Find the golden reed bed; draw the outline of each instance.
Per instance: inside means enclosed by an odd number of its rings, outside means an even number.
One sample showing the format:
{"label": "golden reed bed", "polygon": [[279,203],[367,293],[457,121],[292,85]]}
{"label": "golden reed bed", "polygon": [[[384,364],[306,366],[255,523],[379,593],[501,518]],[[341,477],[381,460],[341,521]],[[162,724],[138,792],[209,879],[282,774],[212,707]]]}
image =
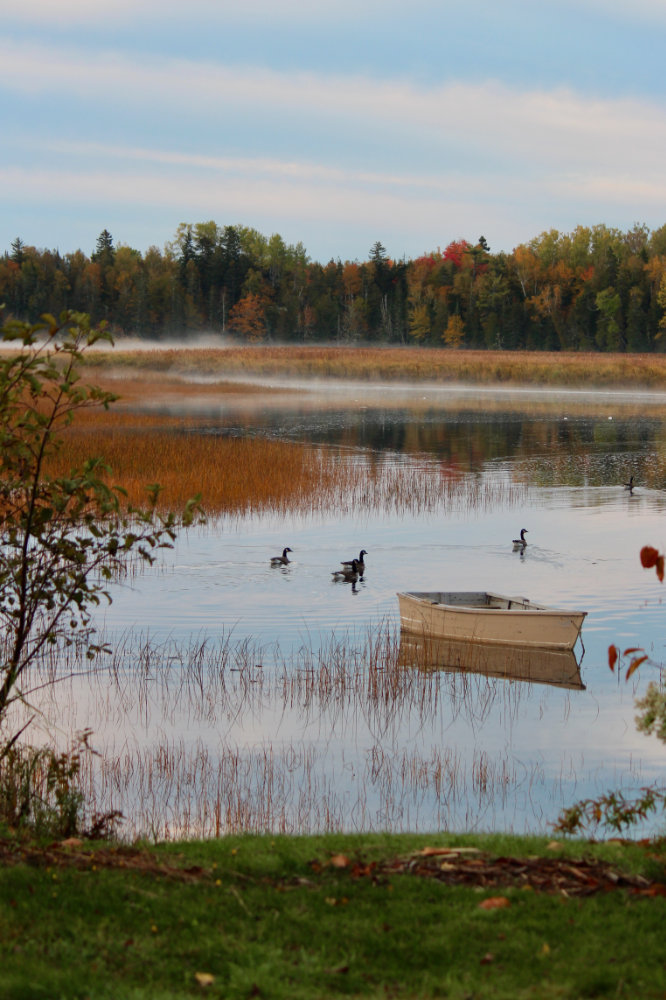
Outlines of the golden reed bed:
{"label": "golden reed bed", "polygon": [[314,378],[468,383],[490,387],[531,386],[581,388],[666,388],[666,355],[457,351],[406,348],[266,346],[191,347],[129,350],[120,341],[113,350],[94,350],[87,355],[83,377],[121,396],[109,412],[93,411],[79,416],[56,467],[60,473],[89,455],[102,455],[113,469],[113,481],[124,483],[131,503],[142,503],[146,483],[159,482],[164,487],[161,502],[166,508],[178,505],[199,492],[209,513],[245,513],[261,510],[304,512],[327,508],[346,510],[385,507],[403,510],[433,509],[455,499],[474,506],[492,499],[444,469],[430,476],[415,473],[411,465],[399,470],[373,460],[351,460],[346,452],[257,438],[230,438],[218,433],[200,433],[196,419],[145,412],[177,398],[264,393],[272,390],[232,380],[267,375]]}
{"label": "golden reed bed", "polygon": [[203,374],[215,377],[261,374],[287,375],[312,378],[388,379],[398,381],[426,380],[439,382],[456,381],[470,383],[531,385],[666,388],[666,354],[629,354],[447,350],[422,348],[378,347],[238,346],[212,348],[166,348],[158,350],[126,350],[121,339],[113,352],[99,351],[89,356],[87,364],[104,367],[113,365],[124,370],[170,372],[191,375]]}
{"label": "golden reed bed", "polygon": [[198,431],[183,421],[173,421],[172,427],[157,426],[151,417],[110,413],[106,427],[84,420],[66,432],[64,448],[48,470],[55,474],[67,474],[71,468],[91,456],[102,456],[112,470],[109,481],[123,484],[129,502],[136,506],[146,502],[146,483],[161,483],[160,507],[175,510],[196,494],[201,494],[203,510],[209,515],[263,512],[310,514],[326,510],[342,513],[380,510],[417,513],[463,506],[473,509],[503,502],[518,503],[526,490],[521,484],[483,483],[458,471],[435,468],[423,469],[412,463],[397,465],[351,455],[346,451],[259,438],[231,438]]}
{"label": "golden reed bed", "polygon": [[100,408],[80,411],[73,425],[63,431],[64,445],[48,471],[63,476],[90,456],[100,456],[111,468],[110,482],[123,484],[129,502],[136,506],[145,502],[147,483],[161,484],[160,507],[174,510],[196,494],[201,494],[203,509],[209,514],[245,514],[262,511],[309,514],[326,509],[344,513],[363,510],[434,511],[455,505],[473,508],[503,501],[518,502],[525,492],[523,486],[501,483],[490,485],[445,466],[420,467],[417,463],[391,463],[371,453],[364,456],[341,449],[252,437],[229,437],[207,416],[204,429],[196,416],[181,417],[160,413],[156,407],[182,395],[247,393],[236,385],[197,385],[152,373],[147,378],[117,379],[98,371],[86,373],[94,383],[120,397],[107,411]]}

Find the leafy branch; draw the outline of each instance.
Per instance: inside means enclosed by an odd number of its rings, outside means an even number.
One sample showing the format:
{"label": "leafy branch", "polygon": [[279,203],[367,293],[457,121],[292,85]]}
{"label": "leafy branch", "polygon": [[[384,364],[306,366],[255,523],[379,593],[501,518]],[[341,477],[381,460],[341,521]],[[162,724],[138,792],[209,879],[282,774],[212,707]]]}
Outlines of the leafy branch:
{"label": "leafy branch", "polygon": [[[561,812],[554,827],[556,832],[568,834],[578,833],[585,827],[601,825],[619,832],[643,820],[660,806],[666,810],[666,790],[653,787],[640,789],[641,793],[635,800],[628,800],[619,792],[610,792],[595,799],[582,800]],[[666,692],[652,681],[643,699],[637,700],[636,705],[642,712],[636,719],[638,730],[648,734],[656,734],[659,739],[666,743]],[[608,649],[608,664],[613,672],[621,656],[633,656],[625,673],[626,682],[649,658],[642,647],[630,647],[621,652],[617,645],[611,644]],[[640,552],[641,565],[646,569],[654,568],[660,583],[664,580],[665,556],[654,547],[645,545]]]}
{"label": "leafy branch", "polygon": [[620,792],[611,792],[596,799],[581,800],[561,813],[554,827],[554,831],[566,834],[578,833],[584,827],[595,827],[602,826],[619,832],[643,820],[650,814],[656,811],[659,805],[666,810],[666,791],[652,787],[647,787],[640,790],[642,794],[634,800],[628,800]]}
{"label": "leafy branch", "polygon": [[63,477],[49,475],[49,461],[62,447],[62,433],[80,410],[92,407],[109,408],[116,396],[81,381],[80,370],[85,351],[101,340],[112,341],[105,328],[92,328],[87,314],[66,312],[58,320],[48,315],[32,326],[12,320],[1,328],[1,341],[13,347],[0,358],[0,624],[4,638],[0,652],[0,726],[13,702],[24,699],[23,677],[46,647],[59,643],[79,648],[91,659],[108,647],[96,641],[91,612],[104,600],[112,602],[108,584],[124,572],[132,559],[152,564],[160,550],[171,547],[179,529],[192,523],[200,513],[198,496],[189,501],[180,515],[157,513],[158,485],[148,486],[145,507],[123,506],[125,490],[107,483],[111,471],[101,457],[92,457]]}

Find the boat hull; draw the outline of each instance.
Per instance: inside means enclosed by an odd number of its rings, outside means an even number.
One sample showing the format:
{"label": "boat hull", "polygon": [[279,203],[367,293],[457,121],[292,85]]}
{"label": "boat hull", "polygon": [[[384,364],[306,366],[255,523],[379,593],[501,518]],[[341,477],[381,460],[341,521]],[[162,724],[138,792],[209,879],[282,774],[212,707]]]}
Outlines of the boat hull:
{"label": "boat hull", "polygon": [[534,603],[524,598],[511,598],[484,592],[411,592],[398,594],[402,630],[416,634],[460,641],[487,643],[511,646],[526,646],[538,648],[572,649],[579,636],[586,612],[549,608]]}

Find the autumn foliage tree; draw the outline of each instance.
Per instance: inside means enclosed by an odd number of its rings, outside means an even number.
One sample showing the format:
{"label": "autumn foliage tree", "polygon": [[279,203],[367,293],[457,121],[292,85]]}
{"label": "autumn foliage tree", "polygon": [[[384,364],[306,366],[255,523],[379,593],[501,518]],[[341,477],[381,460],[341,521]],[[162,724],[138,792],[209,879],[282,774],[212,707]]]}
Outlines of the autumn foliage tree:
{"label": "autumn foliage tree", "polygon": [[288,244],[277,232],[268,237],[245,225],[218,226],[217,222],[180,223],[174,240],[161,251],[152,246],[145,254],[114,241],[107,229],[102,231],[89,258],[80,250],[64,254],[29,246],[17,237],[0,260],[0,297],[15,318],[34,323],[42,313],[71,308],[89,313],[94,323],[104,319],[114,332],[148,337],[220,332],[251,341],[271,340],[412,342],[442,346],[451,316],[458,316],[464,325],[464,347],[553,350],[644,351],[664,350],[666,322],[666,226],[651,233],[642,225],[623,232],[602,225],[578,228],[567,234],[550,229],[509,252],[492,253],[483,236],[474,243],[461,237],[412,260],[395,260],[378,240],[370,247],[366,260],[330,260],[324,264],[311,261],[301,243]]}
{"label": "autumn foliage tree", "polygon": [[454,314],[449,317],[447,327],[443,335],[443,339],[447,346],[453,348],[460,348],[464,337],[464,324],[459,314]]}
{"label": "autumn foliage tree", "polygon": [[255,293],[249,293],[236,304],[229,313],[228,326],[229,330],[237,334],[250,343],[257,343],[263,341],[266,336],[266,325],[265,314],[266,302],[261,296]]}

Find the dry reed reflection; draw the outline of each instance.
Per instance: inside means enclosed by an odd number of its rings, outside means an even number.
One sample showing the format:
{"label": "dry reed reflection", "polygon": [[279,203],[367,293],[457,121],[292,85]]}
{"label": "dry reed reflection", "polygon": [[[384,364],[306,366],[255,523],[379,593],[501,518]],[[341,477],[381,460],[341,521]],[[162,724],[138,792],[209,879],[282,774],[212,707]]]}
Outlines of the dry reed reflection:
{"label": "dry reed reflection", "polygon": [[276,647],[267,649],[223,635],[217,642],[203,637],[184,646],[127,635],[114,644],[110,662],[88,669],[71,650],[53,650],[33,675],[28,701],[37,702],[56,734],[90,727],[98,756],[88,755],[80,783],[91,813],[119,810],[126,818],[122,832],[125,837],[205,837],[240,831],[306,832],[345,830],[405,830],[419,828],[488,828],[494,817],[533,784],[547,782],[539,765],[522,766],[510,751],[492,754],[481,746],[464,747],[450,734],[457,721],[473,734],[492,711],[500,711],[509,730],[529,685],[471,673],[407,666],[396,628],[386,623],[359,635],[334,638],[320,649],[303,649],[287,661]]}

